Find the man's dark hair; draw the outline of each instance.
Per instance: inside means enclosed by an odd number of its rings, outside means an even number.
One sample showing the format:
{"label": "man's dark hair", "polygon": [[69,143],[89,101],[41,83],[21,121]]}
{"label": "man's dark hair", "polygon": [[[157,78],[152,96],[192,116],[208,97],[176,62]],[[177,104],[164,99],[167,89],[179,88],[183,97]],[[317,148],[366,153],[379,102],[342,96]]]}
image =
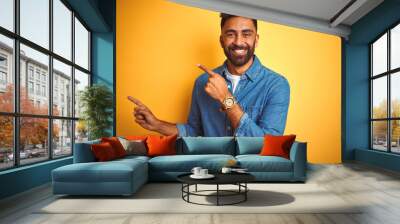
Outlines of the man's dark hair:
{"label": "man's dark hair", "polygon": [[[220,13],[221,21],[220,25],[221,27],[221,31],[223,27],[227,20],[233,17],[240,17],[236,15],[233,15],[224,13]],[[256,19],[252,19],[254,25],[257,32],[257,21]]]}

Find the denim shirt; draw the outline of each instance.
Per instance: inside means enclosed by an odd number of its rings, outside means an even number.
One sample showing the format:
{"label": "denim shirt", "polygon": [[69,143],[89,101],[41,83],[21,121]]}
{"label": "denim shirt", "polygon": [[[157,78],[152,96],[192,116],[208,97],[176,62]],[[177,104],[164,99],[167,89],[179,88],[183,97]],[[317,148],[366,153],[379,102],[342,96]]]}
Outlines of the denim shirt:
{"label": "denim shirt", "polygon": [[[192,101],[188,120],[186,124],[177,124],[178,131],[180,137],[191,136],[263,136],[266,134],[279,135],[283,135],[286,123],[288,109],[290,97],[290,89],[289,84],[286,78],[263,66],[260,62],[256,55],[254,58],[253,63],[247,71],[243,74],[233,95],[236,100],[244,112],[237,127],[234,131],[225,112],[220,112],[221,104],[206,93],[204,87],[208,80],[208,74],[204,73],[197,78],[195,82],[192,94]],[[231,82],[226,78],[227,64],[226,60],[223,65],[213,70],[224,77],[231,92],[232,86]]]}

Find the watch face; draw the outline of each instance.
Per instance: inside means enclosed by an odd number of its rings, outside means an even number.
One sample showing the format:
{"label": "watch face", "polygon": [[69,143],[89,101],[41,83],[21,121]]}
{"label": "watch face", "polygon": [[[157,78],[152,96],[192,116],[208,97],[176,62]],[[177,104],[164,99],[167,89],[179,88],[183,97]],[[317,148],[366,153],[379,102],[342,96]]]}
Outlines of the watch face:
{"label": "watch face", "polygon": [[227,107],[231,107],[234,103],[234,100],[232,98],[228,98],[227,100],[226,98],[225,104]]}

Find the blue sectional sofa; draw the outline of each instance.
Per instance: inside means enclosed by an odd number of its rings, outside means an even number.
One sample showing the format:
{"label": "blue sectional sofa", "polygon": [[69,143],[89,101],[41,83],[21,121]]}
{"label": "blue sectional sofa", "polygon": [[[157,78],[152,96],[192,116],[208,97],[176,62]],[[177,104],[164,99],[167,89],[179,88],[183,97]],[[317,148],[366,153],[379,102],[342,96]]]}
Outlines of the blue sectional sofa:
{"label": "blue sectional sofa", "polygon": [[217,172],[231,160],[236,160],[241,167],[246,169],[256,177],[256,181],[265,182],[285,181],[290,182],[305,182],[307,162],[306,153],[307,143],[296,142],[291,146],[290,159],[273,156],[262,156],[258,155],[263,145],[264,137],[184,137],[178,139],[176,145],[177,155],[151,157],[141,156],[129,156],[116,160],[104,162],[96,162],[89,145],[100,142],[94,141],[75,144],[74,163],[52,170],[52,185],[54,194],[83,195],[129,195],[133,194],[148,181],[158,182],[163,181],[175,181],[178,175],[189,172],[194,167],[199,166],[208,169],[212,172]]}

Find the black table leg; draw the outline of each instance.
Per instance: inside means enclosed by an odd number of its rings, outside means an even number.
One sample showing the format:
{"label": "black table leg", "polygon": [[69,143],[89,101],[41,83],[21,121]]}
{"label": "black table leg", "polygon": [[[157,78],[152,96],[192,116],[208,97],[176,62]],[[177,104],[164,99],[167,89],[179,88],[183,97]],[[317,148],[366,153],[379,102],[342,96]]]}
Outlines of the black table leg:
{"label": "black table leg", "polygon": [[182,183],[181,187],[182,199],[184,199],[184,184]]}
{"label": "black table leg", "polygon": [[245,184],[245,200],[243,201],[247,201],[247,191],[248,193],[247,185],[247,181]]}
{"label": "black table leg", "polygon": [[188,184],[187,187],[187,192],[188,190],[187,197],[187,201],[190,202],[189,198],[190,192],[190,184]]}
{"label": "black table leg", "polygon": [[217,206],[219,206],[219,184],[217,184]]}

